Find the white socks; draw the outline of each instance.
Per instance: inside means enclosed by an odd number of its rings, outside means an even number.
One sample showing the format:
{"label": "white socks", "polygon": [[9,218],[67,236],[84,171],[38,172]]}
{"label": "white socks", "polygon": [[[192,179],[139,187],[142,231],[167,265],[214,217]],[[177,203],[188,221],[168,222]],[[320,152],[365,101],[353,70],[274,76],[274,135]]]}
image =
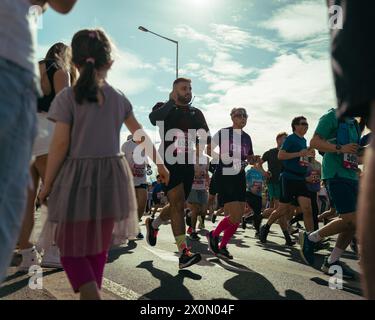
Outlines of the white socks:
{"label": "white socks", "polygon": [[308,235],[308,239],[313,242],[316,243],[322,240],[322,238],[319,234],[319,230],[312,232]]}
{"label": "white socks", "polygon": [[339,260],[339,259],[343,253],[345,251],[337,247],[335,247],[332,252],[328,259],[328,263],[330,264],[334,263]]}

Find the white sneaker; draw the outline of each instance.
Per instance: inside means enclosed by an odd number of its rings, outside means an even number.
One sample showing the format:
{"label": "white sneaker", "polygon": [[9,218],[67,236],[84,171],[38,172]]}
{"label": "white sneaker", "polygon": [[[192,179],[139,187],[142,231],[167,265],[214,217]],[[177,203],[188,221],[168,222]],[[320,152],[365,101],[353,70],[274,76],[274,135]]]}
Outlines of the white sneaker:
{"label": "white sneaker", "polygon": [[32,248],[21,250],[20,249],[18,253],[22,256],[22,259],[21,264],[17,267],[17,271],[20,272],[28,272],[31,266],[40,266],[41,262],[41,257],[39,253],[36,249],[34,245]]}
{"label": "white sneaker", "polygon": [[60,260],[60,253],[58,247],[55,245],[53,245],[44,253],[41,265],[42,267],[51,268],[62,268],[62,266]]}

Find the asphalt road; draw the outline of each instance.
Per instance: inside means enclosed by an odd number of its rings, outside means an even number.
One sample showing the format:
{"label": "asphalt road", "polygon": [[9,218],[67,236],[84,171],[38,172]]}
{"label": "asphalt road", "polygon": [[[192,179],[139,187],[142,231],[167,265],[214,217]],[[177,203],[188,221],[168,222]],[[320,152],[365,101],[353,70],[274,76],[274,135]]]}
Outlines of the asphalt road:
{"label": "asphalt road", "polygon": [[[240,227],[228,247],[235,259],[230,261],[221,260],[212,255],[208,250],[205,233],[213,227],[212,222],[206,220],[206,229],[200,231],[201,241],[189,241],[193,251],[202,253],[202,262],[184,270],[178,270],[178,256],[169,224],[161,226],[156,247],[149,247],[145,240],[130,241],[128,245],[111,250],[105,272],[103,299],[149,299],[153,300],[176,299],[180,300],[213,299],[275,299],[279,300],[324,299],[334,300],[345,299],[352,300],[362,299],[358,272],[356,281],[343,282],[343,289],[329,289],[330,276],[324,274],[319,270],[325,256],[330,251],[321,251],[317,253],[314,267],[305,265],[299,255],[298,244],[293,248],[283,246],[284,240],[278,225],[272,226],[268,244],[263,245],[254,236],[255,232],[251,227],[243,231]],[[73,294],[63,271],[44,269],[44,290],[32,290],[28,288],[28,275],[15,274],[15,267],[8,269],[9,277],[0,289],[0,299],[77,299],[77,296]],[[358,260],[349,248],[341,260],[355,271],[359,271]],[[141,227],[145,235],[145,227],[143,222]],[[332,238],[331,249],[335,245]]]}

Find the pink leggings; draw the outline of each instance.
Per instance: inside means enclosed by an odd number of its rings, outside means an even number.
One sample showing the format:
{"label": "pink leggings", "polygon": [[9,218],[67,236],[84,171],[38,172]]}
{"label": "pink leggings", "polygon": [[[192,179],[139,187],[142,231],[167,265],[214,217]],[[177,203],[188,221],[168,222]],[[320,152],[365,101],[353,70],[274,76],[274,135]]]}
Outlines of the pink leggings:
{"label": "pink leggings", "polygon": [[81,257],[61,257],[61,262],[75,293],[79,292],[79,288],[83,285],[92,282],[96,282],[99,289],[101,289],[104,269],[107,260],[108,250],[96,255]]}

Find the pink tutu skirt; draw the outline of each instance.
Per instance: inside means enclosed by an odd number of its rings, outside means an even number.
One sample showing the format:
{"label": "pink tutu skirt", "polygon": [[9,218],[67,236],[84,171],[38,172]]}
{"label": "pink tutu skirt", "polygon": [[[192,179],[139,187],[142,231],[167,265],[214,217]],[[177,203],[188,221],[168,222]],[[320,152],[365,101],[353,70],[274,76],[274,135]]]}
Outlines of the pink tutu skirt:
{"label": "pink tutu skirt", "polygon": [[86,158],[74,159],[68,158],[64,163],[54,183],[48,202],[48,221],[55,225],[55,241],[58,246],[63,257],[78,257],[98,254],[109,249],[111,241],[116,244],[125,244],[127,239],[136,237],[138,229],[137,203],[135,193],[132,173],[126,160],[123,156],[115,156],[103,158]]}

